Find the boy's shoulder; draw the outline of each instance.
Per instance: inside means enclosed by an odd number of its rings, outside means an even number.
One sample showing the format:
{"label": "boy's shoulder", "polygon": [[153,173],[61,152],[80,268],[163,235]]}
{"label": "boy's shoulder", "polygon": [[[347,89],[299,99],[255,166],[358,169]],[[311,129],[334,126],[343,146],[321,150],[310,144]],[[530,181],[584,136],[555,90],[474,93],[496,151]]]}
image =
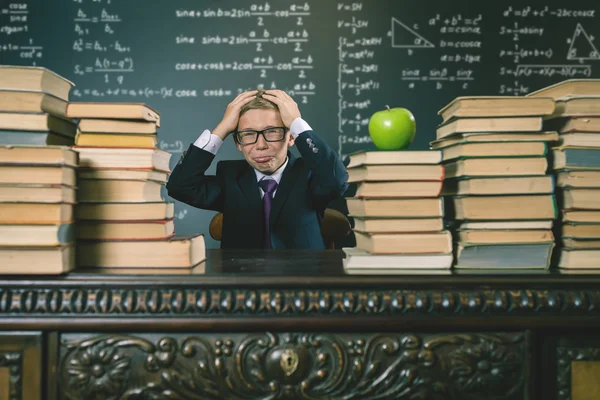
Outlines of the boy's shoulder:
{"label": "boy's shoulder", "polygon": [[241,172],[249,167],[249,165],[246,160],[222,160],[217,163],[217,171],[221,173],[234,173],[236,174]]}

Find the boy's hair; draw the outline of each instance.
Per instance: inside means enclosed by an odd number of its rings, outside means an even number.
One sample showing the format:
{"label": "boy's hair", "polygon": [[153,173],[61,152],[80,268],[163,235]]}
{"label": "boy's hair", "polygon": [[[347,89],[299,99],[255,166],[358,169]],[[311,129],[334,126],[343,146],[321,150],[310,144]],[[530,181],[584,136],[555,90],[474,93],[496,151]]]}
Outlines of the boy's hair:
{"label": "boy's hair", "polygon": [[266,91],[263,89],[257,89],[258,91],[255,98],[249,102],[244,105],[241,109],[239,115],[240,117],[246,112],[252,109],[273,109],[279,112],[278,106],[274,103],[262,97],[262,94]]}

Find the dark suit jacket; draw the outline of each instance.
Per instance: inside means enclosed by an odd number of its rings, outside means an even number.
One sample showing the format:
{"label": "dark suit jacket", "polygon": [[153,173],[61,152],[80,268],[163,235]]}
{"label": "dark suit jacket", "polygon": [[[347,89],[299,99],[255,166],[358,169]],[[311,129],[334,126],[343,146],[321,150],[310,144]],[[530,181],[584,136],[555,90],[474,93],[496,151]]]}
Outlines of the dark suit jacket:
{"label": "dark suit jacket", "polygon": [[[320,231],[320,224],[324,211],[330,200],[343,195],[347,187],[348,174],[343,164],[335,152],[312,131],[305,131],[297,137],[295,143],[302,157],[296,158],[288,151],[288,161],[273,200],[270,218],[271,241],[273,248],[306,249],[320,249],[325,247]],[[195,207],[223,212],[223,224],[221,248],[263,248],[263,205],[254,169],[244,160],[220,161],[217,165],[216,176],[204,175],[214,158],[213,154],[197,147],[192,144],[172,172],[166,186],[169,196]]]}

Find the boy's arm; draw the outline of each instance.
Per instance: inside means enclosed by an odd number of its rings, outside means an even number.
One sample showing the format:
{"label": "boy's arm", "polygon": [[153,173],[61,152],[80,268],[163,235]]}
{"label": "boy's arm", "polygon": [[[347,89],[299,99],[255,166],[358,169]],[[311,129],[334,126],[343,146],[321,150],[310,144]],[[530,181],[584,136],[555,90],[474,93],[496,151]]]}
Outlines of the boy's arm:
{"label": "boy's arm", "polygon": [[297,104],[286,92],[279,90],[266,90],[262,97],[275,103],[278,107],[283,123],[288,126],[297,146],[307,165],[311,169],[310,187],[315,209],[324,210],[332,199],[343,195],[347,188],[348,175],[343,164],[337,155],[310,127],[302,118]]}
{"label": "boy's arm", "polygon": [[228,104],[222,120],[212,132],[205,130],[183,155],[171,174],[167,186],[169,196],[198,208],[213,210],[223,212],[223,197],[224,185],[219,174],[221,162],[217,164],[216,176],[206,176],[205,173],[225,139],[238,125],[240,109],[256,97],[257,89],[241,93]]}
{"label": "boy's arm", "polygon": [[177,165],[173,170],[166,186],[169,196],[190,205],[198,208],[218,211],[222,211],[223,205],[223,187],[218,176],[219,163],[217,166],[217,176],[211,176],[205,175],[206,170],[208,169],[214,158],[216,153],[221,146],[223,142],[218,136],[212,134],[206,129],[195,142],[183,154]]}
{"label": "boy's arm", "polygon": [[325,209],[330,201],[338,197],[343,196],[348,187],[347,181],[348,175],[345,167],[335,151],[313,131],[311,127],[301,118],[296,118],[292,123],[290,127],[290,132],[295,139],[295,143],[299,151],[311,171],[310,186],[314,203],[316,209]]}

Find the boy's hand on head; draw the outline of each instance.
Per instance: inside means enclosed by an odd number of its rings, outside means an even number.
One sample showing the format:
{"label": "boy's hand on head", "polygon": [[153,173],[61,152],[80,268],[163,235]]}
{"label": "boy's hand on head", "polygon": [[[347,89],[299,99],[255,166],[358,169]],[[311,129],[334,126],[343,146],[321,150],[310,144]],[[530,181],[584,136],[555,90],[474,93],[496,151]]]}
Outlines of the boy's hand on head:
{"label": "boy's hand on head", "polygon": [[218,136],[223,140],[233,131],[235,130],[238,124],[240,111],[242,107],[256,97],[257,90],[253,90],[240,93],[237,97],[228,104],[222,120],[212,132],[214,134]]}
{"label": "boy's hand on head", "polygon": [[297,117],[302,117],[297,104],[288,94],[281,90],[266,90],[262,97],[274,103],[278,106],[281,117],[284,124],[289,129],[291,124]]}

